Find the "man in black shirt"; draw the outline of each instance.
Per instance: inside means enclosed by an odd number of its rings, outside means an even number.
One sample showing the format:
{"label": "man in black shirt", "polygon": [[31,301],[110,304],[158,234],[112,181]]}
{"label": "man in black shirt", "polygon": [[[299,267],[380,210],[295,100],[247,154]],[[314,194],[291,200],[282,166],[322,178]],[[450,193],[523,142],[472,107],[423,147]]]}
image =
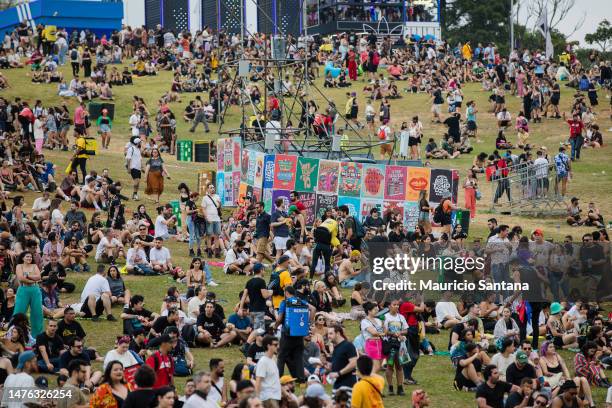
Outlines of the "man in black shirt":
{"label": "man in black shirt", "polygon": [[521,382],[521,390],[510,394],[507,399],[504,408],[511,408],[533,406],[534,400],[532,397],[533,390],[532,385],[532,381],[528,378],[524,378]]}
{"label": "man in black shirt", "polygon": [[166,329],[167,328],[172,326],[176,328],[179,320],[179,313],[176,307],[170,307],[167,311],[167,316],[159,316],[154,322],[151,328],[149,335],[149,340],[159,336],[163,334]]}
{"label": "man in black shirt", "polygon": [[64,312],[64,318],[58,322],[57,329],[57,333],[61,338],[64,344],[69,344],[71,338],[76,337],[83,339],[86,337],[86,333],[82,327],[79,322],[76,321],[76,314],[75,310],[71,307],[67,307]]}
{"label": "man in black shirt", "polygon": [[331,359],[331,371],[328,377],[335,379],[333,386],[334,390],[344,386],[348,387],[352,387],[356,382],[355,372],[357,357],[356,349],[352,342],[347,341],[344,333],[344,329],[340,326],[333,326],[327,329],[328,339],[334,344],[334,350]]}
{"label": "man in black shirt", "polygon": [[259,201],[256,206],[257,217],[256,218],[256,224],[254,238],[256,238],[256,257],[258,262],[262,262],[264,258],[271,262],[274,261],[273,260],[268,253],[268,243],[270,235],[271,225],[271,216],[265,210],[265,203]]}
{"label": "man in black shirt", "polygon": [[149,330],[158,314],[156,314],[144,308],[144,297],[140,295],[134,295],[130,300],[131,307],[129,308],[125,307],[121,315],[124,322],[123,327],[123,334],[131,335],[134,330],[141,329]]}
{"label": "man in black shirt", "polygon": [[266,331],[263,327],[255,330],[255,342],[250,345],[247,352],[247,365],[256,365],[260,358],[265,354],[266,350],[262,343],[265,333],[266,335]]}
{"label": "man in black shirt", "polygon": [[36,346],[35,350],[38,356],[38,366],[40,371],[44,373],[55,373],[59,371],[59,358],[61,353],[65,352],[64,344],[60,336],[57,334],[58,324],[55,320],[48,320],[46,331],[36,337]]}
{"label": "man in black shirt", "polygon": [[602,277],[602,274],[606,260],[602,246],[595,242],[594,241],[592,234],[588,233],[582,236],[583,243],[579,251],[579,257],[582,267],[582,271],[585,281],[585,292],[594,296],[596,294],[599,283]]}
{"label": "man in black shirt", "polygon": [[520,387],[499,380],[499,371],[495,365],[488,365],[483,369],[483,374],[485,381],[478,386],[476,392],[476,399],[478,408],[504,408],[504,395],[507,393],[520,391]]}
{"label": "man in black shirt", "polygon": [[86,367],[85,379],[84,382],[87,387],[91,387],[98,384],[103,376],[101,371],[96,371],[92,373],[91,366],[91,361],[88,353],[85,351],[82,339],[73,336],[68,344],[69,348],[67,352],[62,353],[59,359],[59,366],[60,370],[59,373],[69,376],[69,372],[68,368],[71,362],[76,360],[81,361],[82,365]]}
{"label": "man in black shirt", "polygon": [[454,143],[460,143],[460,138],[461,134],[460,129],[460,118],[461,114],[458,111],[452,114],[446,119],[442,122],[448,127],[448,135],[452,138]]}
{"label": "man in black shirt", "polygon": [[42,271],[41,276],[43,282],[50,279],[55,279],[57,282],[57,287],[60,292],[71,293],[75,290],[75,285],[71,283],[65,281],[66,277],[65,267],[59,262],[59,257],[56,251],[52,251],[49,256],[50,256],[50,262],[44,266]]}
{"label": "man in black shirt", "polygon": [[146,340],[144,329],[140,328],[142,329],[137,329],[132,332],[132,338],[129,345],[129,350],[133,351],[141,356],[141,358],[145,358],[147,354],[147,347],[145,343],[145,338]]}
{"label": "man in black shirt", "polygon": [[139,232],[133,237],[133,241],[139,239],[143,247],[148,260],[150,260],[150,250],[153,245],[154,237],[148,233],[148,229],[143,220],[139,222],[138,228]]}
{"label": "man in black shirt", "polygon": [[537,377],[536,372],[533,366],[529,363],[527,354],[521,350],[516,353],[516,357],[515,362],[509,365],[506,371],[506,380],[510,383],[518,386],[521,384],[523,379],[527,378],[531,379],[534,389],[537,387],[537,383],[536,379]]}
{"label": "man in black shirt", "polygon": [[272,295],[272,291],[267,289],[267,284],[263,278],[264,266],[260,263],[256,263],[253,268],[254,277],[248,280],[243,292],[241,300],[241,309],[245,304],[248,296],[248,302],[251,320],[253,323],[253,329],[264,329],[265,323],[266,300]]}

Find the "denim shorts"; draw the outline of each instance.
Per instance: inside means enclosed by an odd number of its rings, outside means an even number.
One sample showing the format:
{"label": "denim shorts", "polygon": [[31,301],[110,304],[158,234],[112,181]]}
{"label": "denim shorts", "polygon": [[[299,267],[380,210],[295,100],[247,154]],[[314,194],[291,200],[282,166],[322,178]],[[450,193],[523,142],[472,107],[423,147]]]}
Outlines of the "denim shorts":
{"label": "denim shorts", "polygon": [[208,221],[206,227],[206,234],[210,236],[213,235],[217,235],[217,236],[221,234],[221,223],[218,221]]}

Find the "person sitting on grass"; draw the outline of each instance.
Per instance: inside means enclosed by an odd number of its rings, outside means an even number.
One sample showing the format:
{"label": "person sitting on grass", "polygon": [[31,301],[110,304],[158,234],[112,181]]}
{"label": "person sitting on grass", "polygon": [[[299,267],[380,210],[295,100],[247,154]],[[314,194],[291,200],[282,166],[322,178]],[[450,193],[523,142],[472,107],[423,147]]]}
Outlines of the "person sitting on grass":
{"label": "person sitting on grass", "polygon": [[250,275],[256,260],[248,256],[244,249],[245,247],[245,242],[241,240],[237,240],[234,244],[233,248],[229,249],[226,254],[224,266],[224,273],[229,274],[241,274]]}
{"label": "person sitting on grass", "polygon": [[197,332],[196,343],[204,347],[218,348],[228,344],[238,337],[236,331],[228,329],[219,315],[215,313],[215,305],[211,302],[206,302],[197,320]]}
{"label": "person sitting on grass", "polygon": [[504,130],[500,130],[496,139],[496,149],[504,150],[508,149],[512,149],[513,147],[512,143],[508,142],[503,131]]}
{"label": "person sitting on grass", "polygon": [[428,143],[425,148],[426,154],[426,158],[433,159],[445,159],[452,158],[450,154],[445,150],[441,148],[438,148],[433,138],[430,138]]}
{"label": "person sitting on grass", "polygon": [[96,262],[114,264],[118,258],[125,258],[124,247],[120,240],[115,237],[115,231],[111,228],[109,228],[104,231],[104,236],[97,245],[95,258]]}
{"label": "person sitting on grass", "polygon": [[111,297],[112,295],[108,281],[106,278],[107,272],[104,265],[98,265],[97,273],[89,278],[86,283],[81,294],[81,298],[82,306],[80,311],[84,313],[84,317],[90,317],[94,321],[99,321],[102,313],[106,314],[107,320],[112,321],[118,320],[113,316],[111,308]]}
{"label": "person sitting on grass", "polygon": [[152,267],[154,271],[161,274],[168,273],[173,270],[173,265],[171,259],[170,251],[165,247],[163,245],[163,239],[160,237],[156,237],[154,240],[154,246],[150,250],[149,255],[149,259]]}

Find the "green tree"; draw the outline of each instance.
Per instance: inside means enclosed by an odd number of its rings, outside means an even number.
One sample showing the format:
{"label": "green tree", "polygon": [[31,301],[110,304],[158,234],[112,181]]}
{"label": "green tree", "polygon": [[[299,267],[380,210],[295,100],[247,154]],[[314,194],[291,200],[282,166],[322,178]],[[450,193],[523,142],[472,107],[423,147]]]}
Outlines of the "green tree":
{"label": "green tree", "polygon": [[445,5],[442,9],[443,16],[443,37],[452,45],[470,40],[473,46],[479,43],[486,44],[494,42],[503,56],[508,54],[510,34],[509,34],[510,0],[446,0]]}
{"label": "green tree", "polygon": [[599,23],[595,32],[585,35],[585,41],[589,44],[596,44],[600,48],[603,53],[606,53],[612,44],[612,26],[608,20],[604,19]]}
{"label": "green tree", "polygon": [[[544,51],[545,49],[545,39],[539,31],[531,30],[527,29],[525,26],[519,25],[515,25],[515,33],[517,41],[517,48],[522,49],[536,50],[538,49]],[[551,37],[554,49],[554,55],[556,56],[562,53],[565,48],[567,40],[565,35],[556,29],[551,29]]]}

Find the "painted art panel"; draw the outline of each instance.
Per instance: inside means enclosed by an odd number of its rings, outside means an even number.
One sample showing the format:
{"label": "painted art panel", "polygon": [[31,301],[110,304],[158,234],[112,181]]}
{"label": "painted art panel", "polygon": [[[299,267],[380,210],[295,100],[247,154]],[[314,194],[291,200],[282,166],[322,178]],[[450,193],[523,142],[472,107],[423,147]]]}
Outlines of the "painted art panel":
{"label": "painted art panel", "polygon": [[274,179],[275,159],[275,155],[265,155],[263,173],[263,189],[272,189],[274,185]]}
{"label": "painted art panel", "polygon": [[457,170],[452,170],[452,202],[457,205],[458,195],[458,190],[460,182],[459,175],[459,171]]}
{"label": "painted art panel", "polygon": [[274,189],[272,193],[272,208],[270,212],[273,212],[276,208],[276,207],[275,203],[277,199],[282,198],[285,202],[285,210],[287,210],[289,204],[289,200],[290,190],[278,190]]}
{"label": "painted art panel", "polygon": [[347,162],[341,162],[340,167],[339,196],[360,197],[361,181],[363,169],[363,163]]}
{"label": "painted art panel", "polygon": [[339,162],[335,161],[325,160],[320,160],[319,163],[318,184],[317,189],[318,193],[327,194],[337,194],[338,190],[339,174]]}
{"label": "painted art panel", "polygon": [[402,201],[397,201],[385,200],[383,203],[383,218],[387,219],[386,218],[387,214],[391,212],[398,214],[399,214],[399,219],[403,221],[404,209],[404,202]]}
{"label": "painted art panel", "polygon": [[383,165],[365,164],[362,173],[362,185],[361,194],[362,198],[367,198],[382,199],[384,192],[385,166]]}
{"label": "painted art panel", "polygon": [[316,194],[316,218],[319,220],[328,208],[337,207],[338,196],[334,195]]}
{"label": "painted art panel", "polygon": [[345,205],[349,208],[349,214],[352,216],[356,217],[359,215],[360,211],[360,198],[354,197],[343,196],[339,196],[338,199],[338,206]]}
{"label": "painted art panel", "polygon": [[233,195],[233,199],[232,203],[227,205],[234,206],[236,206],[239,198],[240,176],[240,171],[236,171],[232,173],[232,179],[231,184],[232,182]]}
{"label": "painted art panel", "polygon": [[317,188],[319,163],[319,159],[300,157],[298,159],[295,186],[295,191],[315,192]]}
{"label": "painted art panel", "polygon": [[295,186],[295,180],[297,164],[297,156],[287,155],[276,155],[275,159],[274,176],[274,189],[287,190],[293,190]]}
{"label": "painted art panel", "polygon": [[448,195],[452,195],[452,170],[446,169],[431,169],[429,201],[435,203],[439,203],[444,196]]}
{"label": "painted art panel", "polygon": [[303,213],[307,227],[311,227],[314,223],[315,219],[316,203],[316,193],[312,192],[298,192],[298,200],[303,204],[305,208]]}
{"label": "painted art panel", "polygon": [[232,177],[232,173],[224,173],[225,178],[224,179],[224,188],[223,205],[226,206],[233,206],[234,200],[234,193],[232,185],[233,181]]}
{"label": "painted art panel", "polygon": [[253,202],[258,202],[262,200],[262,189],[257,187],[253,187]]}
{"label": "painted art panel", "polygon": [[217,173],[216,178],[216,191],[219,196],[222,203],[225,203],[225,173],[221,171]]}
{"label": "painted art panel", "polygon": [[241,182],[247,182],[247,177],[249,162],[250,151],[246,149],[242,151],[241,170]]}
{"label": "painted art panel", "polygon": [[264,203],[264,208],[266,212],[270,213],[272,208],[272,201],[273,189],[269,188],[264,188],[262,191],[262,197],[261,201],[265,202]]}
{"label": "painted art panel", "polygon": [[247,183],[243,182],[240,182],[238,200],[238,204],[242,204],[244,202],[244,198],[249,196],[247,191],[249,187]]}
{"label": "painted art panel", "polygon": [[404,200],[406,195],[406,188],[407,168],[403,166],[386,166],[385,177],[385,189],[384,196],[385,200]]}
{"label": "painted art panel", "polygon": [[241,138],[239,137],[234,137],[233,139],[232,137],[232,142],[233,164],[232,162],[233,171],[239,171],[241,166],[241,157],[242,147]]}
{"label": "painted art panel", "polygon": [[260,152],[256,152],[255,157],[255,174],[253,183],[253,187],[261,189],[263,186],[264,163],[265,158],[265,154]]}
{"label": "painted art panel", "polygon": [[216,159],[217,163],[217,171],[224,171],[224,156],[225,140],[227,139],[219,139],[217,145],[217,155]]}
{"label": "painted art panel", "polygon": [[377,208],[382,218],[383,208],[383,200],[365,199],[362,198],[360,208],[360,218],[361,222],[365,221],[366,217],[370,215],[370,211],[374,208]]}
{"label": "painted art panel", "polygon": [[404,206],[403,223],[406,228],[410,231],[414,231],[418,223],[419,213],[419,204],[416,202],[404,202]]}
{"label": "painted art panel", "polygon": [[424,168],[416,167],[409,167],[407,172],[407,176],[406,201],[418,201],[421,191],[429,192],[429,188],[431,168]]}
{"label": "painted art panel", "polygon": [[224,143],[223,155],[224,171],[229,173],[233,171],[233,143],[231,139],[226,139]]}

